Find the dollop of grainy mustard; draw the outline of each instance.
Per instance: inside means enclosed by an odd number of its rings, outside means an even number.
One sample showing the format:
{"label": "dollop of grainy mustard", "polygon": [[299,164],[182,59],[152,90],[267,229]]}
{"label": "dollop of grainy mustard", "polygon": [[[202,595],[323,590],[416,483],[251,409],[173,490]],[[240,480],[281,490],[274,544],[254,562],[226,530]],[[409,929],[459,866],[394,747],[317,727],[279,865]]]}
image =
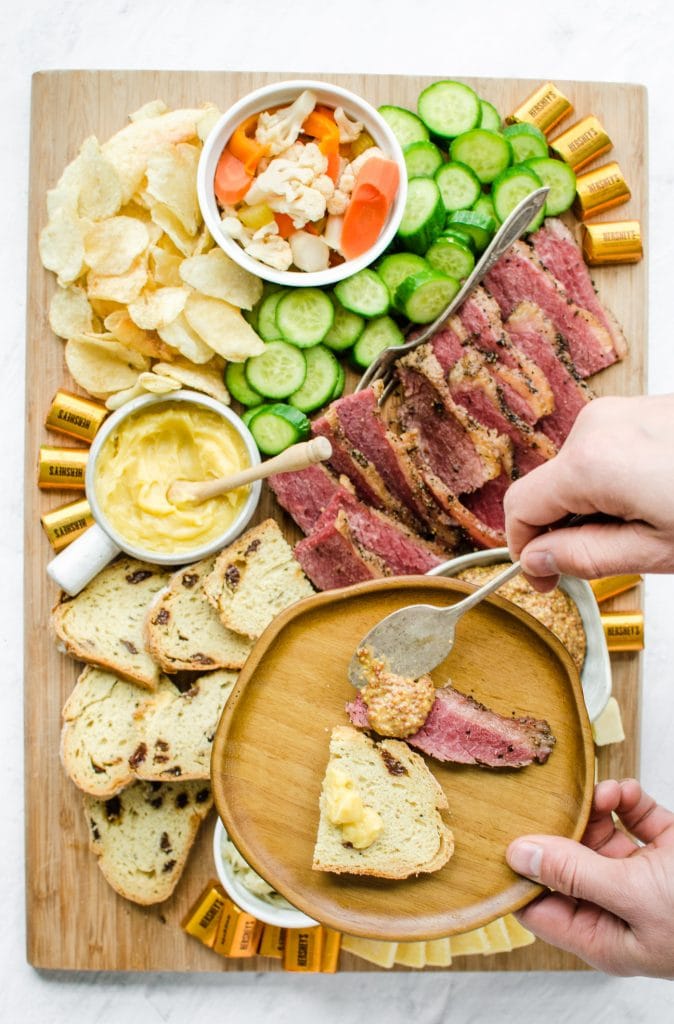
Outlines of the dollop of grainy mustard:
{"label": "dollop of grainy mustard", "polygon": [[368,683],[361,691],[361,695],[368,708],[368,717],[371,727],[382,736],[401,738],[412,735],[422,727],[427,718],[435,699],[435,687],[429,674],[415,679],[401,676],[391,671],[384,659],[375,657],[370,649],[360,648],[357,653]]}

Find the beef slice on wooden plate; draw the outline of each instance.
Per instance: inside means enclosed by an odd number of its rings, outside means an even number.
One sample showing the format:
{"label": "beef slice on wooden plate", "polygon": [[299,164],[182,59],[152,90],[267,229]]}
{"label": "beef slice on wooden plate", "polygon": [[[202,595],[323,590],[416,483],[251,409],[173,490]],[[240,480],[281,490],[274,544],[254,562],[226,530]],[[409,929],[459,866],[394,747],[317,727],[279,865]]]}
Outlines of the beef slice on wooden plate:
{"label": "beef slice on wooden plate", "polygon": [[214,556],[179,570],[170,579],[166,588],[159,592],[147,609],[144,626],[144,633],[147,650],[167,674],[179,671],[201,671],[222,668],[236,670],[242,668],[252,646],[250,638],[225,627],[204,592],[204,581],[213,570],[216,560]]}
{"label": "beef slice on wooden plate", "polygon": [[83,800],[90,840],[90,848],[97,858],[99,867],[110,886],[123,897],[142,905],[150,905],[162,902],[172,894],[179,880],[201,824],[212,806],[211,786],[205,781],[187,781],[166,783],[137,781],[117,795],[105,801],[86,795]]}
{"label": "beef slice on wooden plate", "polygon": [[212,572],[204,579],[204,592],[226,627],[253,639],[259,636],[279,612],[302,598],[311,596],[314,592],[276,522],[269,519],[244,534],[218,556]]}
{"label": "beef slice on wooden plate", "polygon": [[150,690],[156,690],[159,684],[160,669],[145,646],[143,627],[146,610],[154,595],[166,585],[170,575],[159,567],[127,557],[121,557],[104,569],[75,597],[62,596],[53,610],[51,621],[53,631],[67,653],[86,662],[108,669]]}

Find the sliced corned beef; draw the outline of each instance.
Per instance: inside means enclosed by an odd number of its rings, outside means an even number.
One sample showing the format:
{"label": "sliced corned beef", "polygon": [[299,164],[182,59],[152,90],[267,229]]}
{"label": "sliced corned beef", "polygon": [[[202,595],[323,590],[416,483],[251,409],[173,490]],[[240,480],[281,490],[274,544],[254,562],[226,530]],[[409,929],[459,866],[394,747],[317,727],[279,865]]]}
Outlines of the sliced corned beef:
{"label": "sliced corned beef", "polygon": [[498,304],[483,288],[478,287],[459,308],[458,316],[466,336],[465,340],[487,356],[492,364],[494,373],[502,387],[504,400],[516,415],[525,422],[533,424],[542,416],[549,414],[552,410],[554,401],[550,385],[539,367],[514,345],[505,330]]}
{"label": "sliced corned beef", "polygon": [[503,458],[510,453],[507,439],[480,425],[467,414],[465,409],[454,402],[444,379],[442,368],[428,346],[424,345],[406,355],[398,364],[397,370],[403,389],[403,398],[397,414],[405,431],[415,430],[418,436],[418,454],[434,474],[439,477],[454,495],[475,490],[499,474]]}
{"label": "sliced corned beef", "polygon": [[338,510],[337,515],[295,546],[294,555],[306,575],[318,590],[328,590],[348,586],[365,580],[383,577],[389,574],[383,562],[373,554],[363,551],[355,541],[349,530],[344,512]]}
{"label": "sliced corned beef", "polygon": [[312,422],[312,434],[324,436],[331,442],[332,452],[329,464],[336,473],[346,475],[351,481],[360,497],[367,503],[375,507],[395,510],[395,502],[381,477],[371,462],[346,439],[333,411],[330,407],[324,415]]}
{"label": "sliced corned beef", "polygon": [[429,343],[437,360],[446,375],[461,357],[463,353],[463,346],[461,336],[455,329],[458,324],[460,328],[460,323],[454,316],[447,325],[432,337]]}
{"label": "sliced corned beef", "polygon": [[325,508],[334,496],[340,493],[349,493],[341,482],[320,463],[301,470],[273,475],[267,480],[279,503],[291,516],[303,532],[307,533],[311,531]]}
{"label": "sliced corned beef", "polygon": [[555,402],[554,411],[539,422],[538,428],[559,447],[563,444],[579,412],[592,399],[592,394],[585,383],[577,379],[562,340],[555,330],[551,322],[535,304],[523,301],[515,309],[506,322],[507,330],[522,350],[543,369],[554,392]]}
{"label": "sliced corned beef", "polygon": [[[527,717],[507,718],[499,715],[448,685],[436,691],[436,698],[424,726],[415,734],[405,738],[409,745],[440,761],[497,768],[515,768],[530,764],[535,761],[542,764],[546,762],[556,742],[548,722]],[[345,707],[353,724],[361,728],[369,727],[367,707],[360,694]]]}
{"label": "sliced corned beef", "polygon": [[576,304],[561,285],[543,266],[527,243],[518,241],[486,275],[485,284],[496,300],[504,317],[508,317],[520,301],[530,301],[538,305],[565,339],[574,365],[581,376],[586,377],[615,362],[617,358],[609,332],[592,313]]}
{"label": "sliced corned beef", "polygon": [[423,574],[448,558],[438,548],[425,542],[390,517],[379,511],[369,508],[352,496],[345,493],[337,493],[327,507],[314,527],[318,532],[327,524],[335,521],[339,512],[343,511],[350,534],[360,548],[377,555],[393,575]]}
{"label": "sliced corned beef", "polygon": [[499,477],[489,481],[478,490],[468,495],[461,495],[461,503],[482,526],[482,530],[486,527],[493,531],[493,536],[505,537],[505,521],[503,501],[506,492],[512,481],[511,477],[504,468]]}
{"label": "sliced corned beef", "polygon": [[542,264],[562,285],[572,300],[579,306],[591,312],[607,330],[611,337],[614,349],[620,359],[624,356],[627,346],[623,331],[612,313],[603,306],[597,295],[587,266],[571,232],[561,220],[550,217],[539,230],[528,238]]}

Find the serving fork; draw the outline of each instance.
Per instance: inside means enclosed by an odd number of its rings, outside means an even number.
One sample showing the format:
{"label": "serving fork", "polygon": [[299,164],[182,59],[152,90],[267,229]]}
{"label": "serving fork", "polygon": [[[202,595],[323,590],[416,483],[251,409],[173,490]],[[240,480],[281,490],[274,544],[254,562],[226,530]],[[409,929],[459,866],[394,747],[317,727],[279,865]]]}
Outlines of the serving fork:
{"label": "serving fork", "polygon": [[433,322],[428,325],[411,340],[400,345],[387,347],[378,355],[361,377],[355,391],[363,390],[381,379],[385,388],[379,399],[380,406],[395,385],[394,366],[399,358],[425,342],[444,326],[446,322],[479,284],[487,273],[520,237],[545,203],[549,188],[544,186],[527,195],[515,208],[503,223],[459,291]]}

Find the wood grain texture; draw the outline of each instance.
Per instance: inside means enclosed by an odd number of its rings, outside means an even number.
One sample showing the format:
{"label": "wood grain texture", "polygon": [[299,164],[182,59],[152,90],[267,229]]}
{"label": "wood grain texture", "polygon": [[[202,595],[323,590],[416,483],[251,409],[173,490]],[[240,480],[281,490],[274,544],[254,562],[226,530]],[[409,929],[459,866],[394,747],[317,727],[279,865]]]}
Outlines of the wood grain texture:
{"label": "wood grain texture", "polygon": [[[422,76],[292,75],[269,72],[66,71],[38,73],[33,78],[27,312],[25,547],[25,704],[27,960],[42,968],[109,970],[279,970],[278,961],[256,960],[224,961],[181,932],[178,922],[212,875],[210,822],[203,827],[183,878],[170,902],[155,908],[140,908],[117,897],[105,883],[90,852],[80,796],[62,771],[58,756],[61,708],[78,674],[77,664],[58,653],[48,635],[49,610],[58,596],[43,571],[51,551],[39,525],[39,514],[69,500],[65,492],[38,492],[33,476],[38,445],[54,440],[41,425],[55,388],[72,385],[64,366],[62,346],[51,334],[47,313],[55,279],[41,268],[36,240],[46,219],[45,191],[54,184],[87,135],[96,134],[102,141],[125,123],[128,113],[157,96],[173,107],[212,100],[223,109],[251,89],[280,78],[323,77],[357,91],[373,103],[392,102],[413,107],[420,90],[431,80]],[[618,159],[632,191],[631,203],[600,219],[640,218],[647,252],[646,93],[642,87],[624,84],[557,82],[574,103],[578,117],[593,112],[602,120],[616,146],[610,158]],[[598,393],[636,394],[644,391],[647,345],[647,260],[633,267],[598,268],[594,274],[600,295],[624,327],[629,345],[628,357],[593,381]],[[627,742],[600,751],[599,777],[638,775],[640,659],[636,655],[623,655],[612,658],[614,689],[625,718]],[[556,970],[584,968],[575,958],[539,942],[508,955],[456,958],[451,970]],[[503,112],[510,110],[540,83],[535,81],[482,79],[469,81]],[[258,516],[277,515],[292,540],[299,534],[265,489]],[[377,970],[366,962],[343,953],[341,969]],[[637,607],[643,599],[637,591],[615,600],[616,607]]]}

